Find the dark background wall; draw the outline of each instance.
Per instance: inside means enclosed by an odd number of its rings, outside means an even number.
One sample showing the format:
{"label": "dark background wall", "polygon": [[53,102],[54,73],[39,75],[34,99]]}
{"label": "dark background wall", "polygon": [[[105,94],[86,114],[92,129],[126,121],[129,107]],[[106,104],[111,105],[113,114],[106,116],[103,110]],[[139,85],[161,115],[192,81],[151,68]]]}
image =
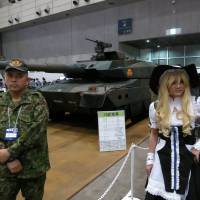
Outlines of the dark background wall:
{"label": "dark background wall", "polygon": [[113,49],[118,49],[118,41],[117,28],[116,23],[117,19],[118,7],[113,9],[104,10],[93,13],[90,13],[82,15],[70,17],[57,21],[51,22],[13,31],[3,33],[3,46],[4,54],[6,58],[15,57],[21,57],[25,59],[34,59],[58,57],[67,57],[72,60],[72,54],[76,57],[80,57],[80,55],[86,55],[93,52],[94,44],[85,40],[86,37],[106,41],[113,43]]}
{"label": "dark background wall", "polygon": [[[84,39],[87,37],[113,43],[113,49],[121,49],[119,43],[120,42],[149,38],[164,37],[167,29],[174,27],[182,28],[182,34],[195,33],[200,33],[200,27],[199,22],[200,14],[199,10],[200,4],[200,0],[176,0],[174,5],[171,0],[137,0],[132,3],[118,7],[113,7],[98,11],[75,16],[69,16],[63,19],[43,24],[36,24],[30,27],[6,32],[3,32],[2,36],[3,46],[3,53],[6,58],[17,57],[21,57],[32,62],[44,62],[48,61],[52,62],[56,61],[61,62],[66,62],[70,63],[76,60],[89,58],[93,51],[93,44]],[[133,18],[133,30],[131,34],[120,36],[118,34],[117,25],[119,19],[124,19],[127,18]],[[127,46],[130,55],[132,50]],[[126,51],[126,47],[124,45],[122,50]],[[133,48],[133,54],[138,52]]]}

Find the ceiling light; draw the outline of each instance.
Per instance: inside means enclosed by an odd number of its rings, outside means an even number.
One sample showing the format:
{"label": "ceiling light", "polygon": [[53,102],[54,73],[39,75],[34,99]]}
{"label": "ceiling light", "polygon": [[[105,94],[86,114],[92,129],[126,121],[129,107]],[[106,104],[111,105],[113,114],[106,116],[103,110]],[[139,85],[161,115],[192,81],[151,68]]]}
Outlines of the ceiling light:
{"label": "ceiling light", "polygon": [[181,34],[182,30],[181,28],[171,28],[166,30],[166,35],[174,35]]}
{"label": "ceiling light", "polygon": [[45,13],[48,14],[50,13],[50,7],[48,5],[44,10]]}
{"label": "ceiling light", "polygon": [[176,0],[172,0],[171,3],[174,4],[176,3]]}
{"label": "ceiling light", "polygon": [[19,17],[16,17],[14,18],[17,23],[19,23],[20,20]]}
{"label": "ceiling light", "polygon": [[74,0],[72,1],[74,6],[78,6],[79,4],[79,0]]}
{"label": "ceiling light", "polygon": [[9,23],[12,24],[13,24],[13,18],[11,16],[8,20]]}
{"label": "ceiling light", "polygon": [[17,1],[13,0],[8,0],[9,3],[15,3]]}
{"label": "ceiling light", "polygon": [[41,9],[37,9],[36,12],[37,15],[40,16],[41,16],[42,12],[41,13]]}

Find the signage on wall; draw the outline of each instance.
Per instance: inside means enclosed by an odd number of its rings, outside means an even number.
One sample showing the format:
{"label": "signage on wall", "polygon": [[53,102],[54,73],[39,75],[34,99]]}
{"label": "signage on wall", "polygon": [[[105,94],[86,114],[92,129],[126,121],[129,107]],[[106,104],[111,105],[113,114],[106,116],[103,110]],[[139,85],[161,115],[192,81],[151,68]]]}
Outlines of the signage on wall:
{"label": "signage on wall", "polygon": [[132,20],[133,22],[132,18],[128,18],[126,19],[122,19],[118,20],[118,33],[119,35],[128,34],[132,33]]}
{"label": "signage on wall", "polygon": [[98,111],[98,121],[99,139],[100,151],[108,151],[125,150],[126,148],[126,139],[125,120],[125,115],[124,110],[121,110],[117,111]]}

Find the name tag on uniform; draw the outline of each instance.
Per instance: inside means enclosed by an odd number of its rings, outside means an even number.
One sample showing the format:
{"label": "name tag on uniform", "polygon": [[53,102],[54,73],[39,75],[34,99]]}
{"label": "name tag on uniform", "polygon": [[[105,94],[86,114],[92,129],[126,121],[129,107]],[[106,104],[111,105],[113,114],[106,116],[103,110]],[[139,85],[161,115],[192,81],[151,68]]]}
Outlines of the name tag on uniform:
{"label": "name tag on uniform", "polygon": [[5,138],[3,138],[7,141],[15,141],[18,137],[18,128],[7,128],[6,131]]}

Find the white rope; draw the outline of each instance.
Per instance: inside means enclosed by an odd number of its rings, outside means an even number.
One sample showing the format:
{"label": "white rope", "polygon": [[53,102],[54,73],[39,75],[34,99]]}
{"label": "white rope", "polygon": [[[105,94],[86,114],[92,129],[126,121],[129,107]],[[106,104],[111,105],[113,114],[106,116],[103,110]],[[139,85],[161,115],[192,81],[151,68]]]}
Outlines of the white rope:
{"label": "white rope", "polygon": [[111,183],[105,191],[98,200],[102,200],[108,193],[113,186],[120,175],[130,155],[131,155],[132,149],[137,147],[137,148],[145,150],[149,148],[147,148],[141,147],[137,145],[134,144],[133,143],[129,149],[127,156],[125,158],[124,163],[123,161],[122,165],[117,174]]}
{"label": "white rope", "polygon": [[136,147],[140,149],[147,150],[149,148],[139,146],[134,144],[132,146]]}

